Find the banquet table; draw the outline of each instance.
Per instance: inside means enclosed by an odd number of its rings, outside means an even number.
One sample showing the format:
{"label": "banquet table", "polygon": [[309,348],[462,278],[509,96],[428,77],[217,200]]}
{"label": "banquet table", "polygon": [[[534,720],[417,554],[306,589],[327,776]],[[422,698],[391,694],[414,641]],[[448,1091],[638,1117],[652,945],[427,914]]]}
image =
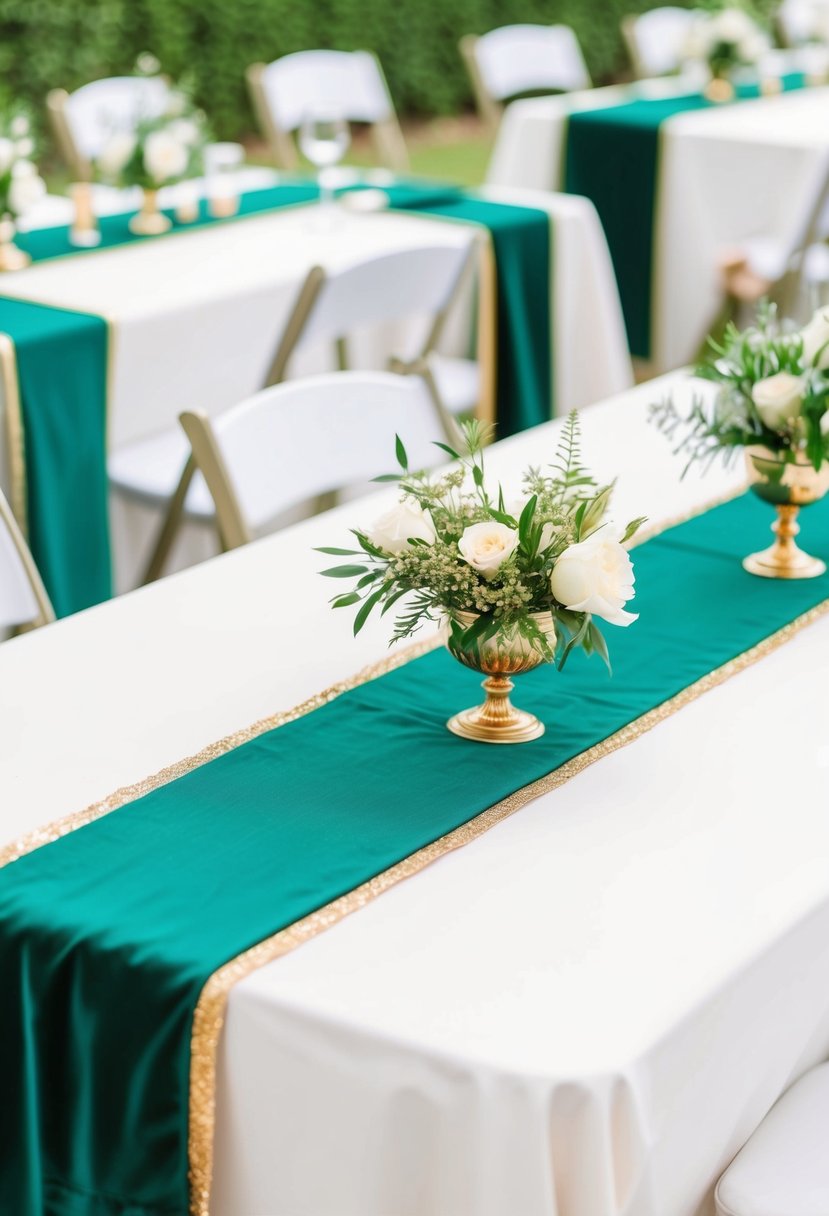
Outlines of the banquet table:
{"label": "banquet table", "polygon": [[[823,678],[829,667],[829,618],[824,616],[774,650],[492,827],[232,988],[219,1055],[213,1216],[696,1216],[712,1216],[715,1180],[784,1089],[829,1051],[829,822],[829,753]],[[354,640],[348,613],[330,613],[315,546],[340,543],[350,526],[366,525],[391,503],[395,491],[382,491],[0,647],[0,796],[4,840],[12,840],[146,777],[267,715],[289,709],[387,655],[388,619],[373,622]],[[679,373],[618,396],[583,412],[583,457],[601,480],[617,476],[614,517],[648,515],[651,527],[667,524],[741,488],[739,468],[679,478],[683,462],[647,421],[648,405],[669,390],[686,395],[703,389]],[[525,466],[551,460],[561,423],[555,421],[490,448],[488,469],[509,485]],[[829,536],[810,526],[807,546],[829,558]],[[558,729],[553,697],[547,731]]]}
{"label": "banquet table", "polygon": [[[36,443],[23,441],[29,466],[33,455],[52,449],[54,466],[76,480],[62,493],[69,499],[92,493],[104,505],[103,424],[109,449],[174,428],[183,409],[222,412],[261,387],[280,333],[308,271],[316,264],[331,272],[363,258],[430,245],[453,247],[469,240],[470,229],[484,233],[488,207],[519,230],[524,216],[539,216],[545,242],[542,267],[531,258],[496,268],[496,274],[524,284],[529,302],[531,273],[549,295],[537,309],[544,349],[533,354],[544,366],[535,407],[545,416],[579,407],[627,386],[632,379],[622,320],[606,245],[593,208],[585,201],[496,189],[463,193],[452,186],[418,183],[401,187],[408,210],[359,211],[343,207],[325,224],[314,216],[313,185],[277,178],[267,187],[243,196],[243,208],[253,213],[152,239],[69,255],[64,229],[28,231],[21,241],[43,260],[3,279],[0,292],[0,330],[11,307],[16,325],[34,325],[25,305],[47,306],[64,345],[58,352],[46,347],[31,375],[40,378],[38,408],[30,404],[29,421],[43,430]],[[93,555],[92,527],[83,528],[89,538],[86,553],[72,555],[76,565],[99,563],[93,590],[65,588],[51,566],[59,564],[73,535],[33,537],[34,553],[60,616],[105,596],[108,576],[102,505],[96,524],[97,556]],[[112,509],[115,588],[134,586],[159,523],[155,513],[121,500]],[[379,366],[388,355],[414,353],[418,334],[425,336],[427,319],[420,319],[404,332],[357,334],[350,350],[353,366]],[[332,351],[300,351],[290,370],[295,375],[330,366]],[[179,550],[178,561],[185,564],[216,545],[204,528],[190,531],[190,546]],[[36,516],[54,478],[28,469]],[[125,221],[111,215],[103,222],[105,242],[125,239]],[[49,424],[40,419],[41,404],[75,393]],[[498,323],[499,360],[507,362],[513,345],[503,316]],[[467,353],[471,326],[454,325],[455,353]],[[531,394],[512,392],[501,408],[516,411]],[[12,449],[0,466],[23,467],[23,458]],[[437,214],[425,214],[431,199],[444,206]],[[590,357],[596,340],[602,343],[602,359]],[[96,345],[84,362],[83,343]]]}
{"label": "banquet table", "polygon": [[[571,189],[589,194],[601,183],[602,161],[609,176],[605,186],[609,224],[618,226],[619,236],[609,235],[634,354],[650,360],[655,370],[667,371],[693,360],[724,302],[717,263],[723,255],[755,246],[766,256],[757,273],[779,276],[826,179],[829,150],[825,120],[829,89],[815,87],[702,108],[683,80],[654,80],[563,96],[515,101],[506,109],[487,175],[489,184],[552,190]],[[583,123],[600,110],[607,110],[608,135],[617,150],[617,161],[584,151],[588,163],[572,174],[568,135],[572,115]],[[650,197],[641,193],[647,176],[640,159],[649,108],[657,111],[652,132]],[[631,235],[644,214],[649,231],[642,236],[648,247],[631,256]],[[599,138],[601,118],[594,115],[594,134]]]}

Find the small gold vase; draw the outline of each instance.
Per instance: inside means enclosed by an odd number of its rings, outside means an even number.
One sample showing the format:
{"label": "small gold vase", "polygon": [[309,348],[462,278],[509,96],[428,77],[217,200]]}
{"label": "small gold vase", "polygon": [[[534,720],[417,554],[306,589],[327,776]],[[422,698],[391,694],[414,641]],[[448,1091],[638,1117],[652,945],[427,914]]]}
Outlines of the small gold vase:
{"label": "small gold vase", "polygon": [[766,578],[801,579],[818,577],[826,571],[826,563],[800,549],[795,539],[800,530],[796,518],[800,508],[818,501],[829,491],[829,462],[825,462],[818,471],[799,453],[794,460],[783,459],[783,453],[758,446],[745,449],[745,455],[750,487],[757,496],[776,507],[778,518],[772,526],[776,538],[773,545],[744,559],[743,566],[748,572]]}
{"label": "small gold vase", "polygon": [[735,96],[735,89],[731,81],[721,74],[714,74],[703,90],[703,94],[706,99],[718,105],[732,101]]}
{"label": "small gold vase", "polygon": [[[487,676],[482,685],[487,694],[484,704],[455,714],[447,723],[448,729],[463,738],[482,742],[504,744],[528,742],[544,734],[545,726],[535,715],[515,708],[511,703],[509,695],[514,686],[510,677],[534,669],[545,660],[523,637],[506,638],[503,634],[497,634],[477,647],[462,648],[453,637],[451,627],[447,627],[445,642],[448,650],[460,663]],[[553,646],[555,642],[555,625],[551,612],[534,614],[535,623]],[[455,611],[454,618],[463,629],[471,627],[478,615],[472,612]]]}
{"label": "small gold vase", "polygon": [[0,220],[0,272],[21,270],[29,265],[31,261],[30,256],[18,247],[15,243],[17,232],[14,220],[10,214],[4,214]]}
{"label": "small gold vase", "polygon": [[141,209],[130,220],[128,226],[130,231],[136,235],[149,236],[160,235],[169,231],[172,226],[172,221],[158,209],[158,192],[154,189],[144,189]]}

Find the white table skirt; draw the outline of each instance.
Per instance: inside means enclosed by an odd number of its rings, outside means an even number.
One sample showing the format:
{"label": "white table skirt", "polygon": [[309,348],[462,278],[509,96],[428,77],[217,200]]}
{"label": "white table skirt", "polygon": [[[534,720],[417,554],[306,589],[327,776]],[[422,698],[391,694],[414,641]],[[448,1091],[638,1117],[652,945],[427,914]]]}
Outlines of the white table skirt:
{"label": "white table skirt", "polygon": [[[236,223],[182,232],[159,241],[101,251],[85,256],[41,263],[3,279],[4,294],[105,316],[112,323],[109,442],[113,447],[175,426],[182,409],[222,412],[261,387],[278,338],[309,268],[316,264],[332,270],[369,255],[429,245],[455,246],[469,237],[468,225],[410,213],[355,214],[344,210],[328,231],[314,221],[313,208],[301,207],[243,219]],[[493,188],[483,192],[485,197],[549,211],[552,227],[552,352],[556,410],[565,413],[618,392],[633,383],[623,321],[608,249],[593,206],[584,200]],[[121,500],[113,502],[113,546],[118,590],[134,586],[158,527],[157,513]],[[397,331],[356,335],[351,350],[353,366],[382,366],[389,354],[404,354],[425,334],[428,318]],[[175,553],[178,566],[186,565],[216,551],[213,531],[190,526]],[[302,351],[291,365],[292,375],[331,367],[331,350]],[[453,326],[462,354],[469,341],[469,326]]]}
{"label": "white table skirt", "polygon": [[[829,727],[823,677],[829,668],[829,619],[824,620],[633,742],[232,990],[220,1056],[214,1216],[709,1216],[715,1179],[788,1083],[829,1052]],[[0,795],[8,839],[96,800],[263,716],[291,706],[386,654],[385,618],[352,639],[348,613],[331,613],[313,545],[336,544],[349,526],[369,523],[394,495],[385,491],[0,647]],[[602,479],[619,473],[615,515],[670,519],[734,487],[740,475],[718,471],[677,481],[681,465],[644,415],[665,384],[646,385],[584,413],[584,456]],[[489,467],[506,479],[553,454],[558,422],[492,448]]]}
{"label": "white table skirt", "polygon": [[[818,194],[826,171],[826,110],[829,105],[829,89],[816,88],[677,115],[662,124],[657,198],[652,317],[652,359],[656,369],[669,370],[693,359],[723,302],[717,265],[720,254],[765,237],[784,256],[790,251],[799,222]],[[620,104],[634,95],[664,96],[687,90],[687,86],[671,80],[641,82],[634,90],[616,87],[559,97],[515,101],[506,109],[487,176],[491,184],[553,190],[562,189],[567,117],[573,111]]]}

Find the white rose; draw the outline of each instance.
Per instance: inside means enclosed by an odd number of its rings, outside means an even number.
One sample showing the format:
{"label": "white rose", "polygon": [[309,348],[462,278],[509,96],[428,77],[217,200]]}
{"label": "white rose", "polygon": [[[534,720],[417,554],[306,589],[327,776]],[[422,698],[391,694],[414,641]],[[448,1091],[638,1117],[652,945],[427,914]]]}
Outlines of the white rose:
{"label": "white rose", "polygon": [[156,56],[149,52],[142,52],[138,57],[136,61],[136,66],[139,72],[146,75],[153,75],[159,72],[161,67],[160,62]]}
{"label": "white rose", "polygon": [[634,596],[634,575],[632,562],[627,551],[620,542],[621,531],[607,526],[602,528],[587,539],[566,549],[557,560],[551,573],[551,589],[554,596],[563,606],[573,611],[586,612],[603,619],[612,624],[626,626],[637,619],[637,615],[624,610],[623,604]]}
{"label": "white rose", "polygon": [[189,161],[189,151],[185,145],[166,130],[157,130],[148,135],[145,142],[143,158],[147,173],[158,185],[184,175]]}
{"label": "white rose", "polygon": [[518,532],[504,524],[494,521],[485,521],[467,526],[457,544],[464,561],[490,581],[517,547],[519,540]]}
{"label": "white rose", "polygon": [[757,382],[752,389],[752,398],[762,422],[771,430],[777,430],[795,420],[800,415],[803,396],[803,384],[800,378],[786,372],[781,372]]}
{"label": "white rose", "polygon": [[410,539],[420,539],[431,545],[436,541],[436,533],[431,515],[412,500],[404,500],[380,517],[367,534],[370,541],[378,548],[389,554],[398,554],[410,547],[408,543]]}
{"label": "white rose", "polygon": [[16,139],[29,135],[30,127],[29,121],[25,115],[16,115],[12,120],[9,127],[10,135]]}
{"label": "white rose", "polygon": [[[32,172],[27,172],[21,175],[14,172],[19,166],[15,165],[9,191],[8,200],[9,208],[14,215],[21,216],[45,196],[46,192],[46,184],[31,165]],[[21,165],[29,162],[20,162]]]}
{"label": "white rose", "polygon": [[127,132],[121,132],[112,136],[98,157],[97,164],[100,171],[105,177],[116,177],[122,171],[133,154],[136,143],[135,136]]}
{"label": "white rose", "polygon": [[0,174],[6,173],[10,169],[15,157],[15,150],[13,141],[0,136]]}
{"label": "white rose", "polygon": [[826,347],[820,355],[817,366],[822,369],[829,368],[829,309],[818,309],[810,321],[801,332],[803,343],[803,357],[806,364],[811,366],[822,347]]}
{"label": "white rose", "polygon": [[34,142],[29,136],[18,140],[15,145],[15,154],[19,157],[30,157],[34,151]]}
{"label": "white rose", "polygon": [[750,36],[756,32],[756,27],[747,14],[737,9],[725,9],[712,20],[713,30],[718,40],[729,43],[739,43],[742,39]]}
{"label": "white rose", "polygon": [[187,145],[192,145],[197,143],[200,138],[200,130],[196,123],[192,120],[184,118],[173,121],[168,128],[169,133],[175,138]]}

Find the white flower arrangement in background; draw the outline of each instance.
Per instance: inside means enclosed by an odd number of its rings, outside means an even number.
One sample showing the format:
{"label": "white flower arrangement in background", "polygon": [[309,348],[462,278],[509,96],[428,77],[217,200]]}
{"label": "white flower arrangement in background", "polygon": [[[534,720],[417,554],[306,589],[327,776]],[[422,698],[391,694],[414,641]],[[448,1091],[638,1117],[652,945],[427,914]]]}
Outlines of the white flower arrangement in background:
{"label": "white flower arrangement in background", "polygon": [[[201,175],[204,171],[204,151],[208,138],[205,115],[194,104],[187,88],[181,85],[169,89],[165,110],[160,114],[136,114],[132,129],[114,131],[97,159],[95,167],[102,180],[122,186],[139,186],[146,190],[152,190]],[[154,56],[144,52],[136,61],[135,74],[148,79],[159,76],[160,64]]]}
{"label": "white flower arrangement in background", "polygon": [[17,110],[0,122],[0,215],[8,215],[16,219],[20,218],[46,194],[46,186],[32,158],[35,151],[35,146],[28,115],[22,110]]}
{"label": "white flower arrangement in background", "polygon": [[727,460],[739,449],[761,446],[777,454],[784,462],[802,463],[804,459],[817,471],[829,460],[829,308],[819,309],[807,325],[799,330],[779,323],[774,306],[766,304],[760,307],[757,323],[741,333],[730,323],[721,343],[710,342],[715,358],[696,369],[698,375],[720,386],[711,407],[696,397],[687,416],[680,413],[671,398],[651,406],[652,418],[663,432],[679,441],[675,450],[688,456],[688,465],[698,461],[706,468],[719,454]]}
{"label": "white flower arrangement in background", "polygon": [[[352,560],[321,572],[327,576],[357,580],[353,590],[333,597],[333,607],[357,607],[354,630],[358,634],[375,608],[385,613],[402,599],[392,641],[409,637],[427,620],[446,622],[462,648],[480,647],[496,636],[509,644],[519,637],[546,662],[556,660],[560,668],[574,646],[608,659],[607,647],[595,619],[626,627],[637,618],[623,607],[634,595],[634,572],[626,545],[644,520],[636,519],[622,530],[604,521],[613,486],[599,487],[580,463],[578,416],[573,412],[565,422],[555,461],[547,473],[531,468],[523,476],[523,500],[507,509],[500,485],[494,495],[487,489],[483,456],[485,432],[474,422],[463,425],[464,453],[438,444],[457,463],[437,477],[409,471],[404,445],[397,439],[397,458],[402,472],[379,479],[399,481],[401,501],[366,530],[352,530],[359,549],[324,548],[319,551]],[[539,624],[539,614],[552,614],[556,629],[549,635]],[[458,614],[474,614],[474,624],[461,623]]]}
{"label": "white flower arrangement in background", "polygon": [[710,11],[700,10],[696,12],[684,50],[685,61],[707,63],[714,77],[724,77],[734,68],[754,66],[770,50],[770,40],[751,13],[744,8],[733,6]]}

